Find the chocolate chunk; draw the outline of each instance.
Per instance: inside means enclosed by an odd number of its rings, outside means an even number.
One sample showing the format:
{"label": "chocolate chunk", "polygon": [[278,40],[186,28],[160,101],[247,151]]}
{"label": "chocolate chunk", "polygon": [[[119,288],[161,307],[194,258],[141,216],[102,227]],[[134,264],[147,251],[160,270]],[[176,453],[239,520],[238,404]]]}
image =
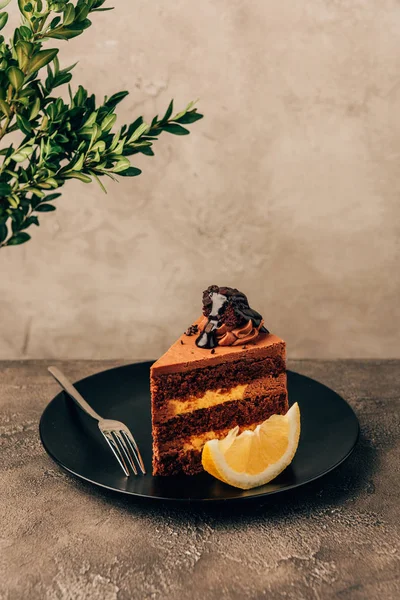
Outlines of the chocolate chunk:
{"label": "chocolate chunk", "polygon": [[182,339],[180,341],[181,345],[184,345],[184,343]]}
{"label": "chocolate chunk", "polygon": [[190,336],[191,336],[198,333],[198,325],[196,324],[189,326],[188,328],[185,332],[185,335]]}
{"label": "chocolate chunk", "polygon": [[215,348],[212,348],[211,350],[211,354],[215,354]]}

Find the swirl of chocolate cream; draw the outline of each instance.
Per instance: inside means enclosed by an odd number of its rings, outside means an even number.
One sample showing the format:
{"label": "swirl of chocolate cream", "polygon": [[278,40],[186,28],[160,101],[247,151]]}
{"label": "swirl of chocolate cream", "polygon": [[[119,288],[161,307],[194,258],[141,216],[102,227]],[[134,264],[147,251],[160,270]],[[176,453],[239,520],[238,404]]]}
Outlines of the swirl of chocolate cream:
{"label": "swirl of chocolate cream", "polygon": [[[254,326],[252,321],[250,318],[247,323],[240,327],[230,327],[225,324],[223,324],[216,329],[216,334],[217,344],[220,346],[232,346],[241,345],[253,342],[257,339],[263,326],[263,321],[262,319],[258,327]],[[208,323],[208,320],[205,316],[199,324],[200,331],[204,330]]]}
{"label": "swirl of chocolate cream", "polygon": [[200,333],[196,340],[196,345],[201,348],[213,349],[216,345],[227,346],[245,344],[253,341],[261,334],[267,334],[268,330],[264,327],[262,315],[250,307],[246,296],[236,288],[222,287],[211,285],[203,293],[203,314],[205,318],[199,325]]}

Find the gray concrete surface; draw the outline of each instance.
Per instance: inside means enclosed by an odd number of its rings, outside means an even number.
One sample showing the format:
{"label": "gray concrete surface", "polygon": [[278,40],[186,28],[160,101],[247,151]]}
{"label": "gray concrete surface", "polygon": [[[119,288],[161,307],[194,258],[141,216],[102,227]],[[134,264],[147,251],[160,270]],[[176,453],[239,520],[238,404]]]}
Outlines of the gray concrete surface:
{"label": "gray concrete surface", "polygon": [[[207,509],[140,502],[100,491],[71,477],[59,469],[44,452],[38,437],[38,423],[42,410],[59,389],[47,374],[45,361],[0,362],[0,600],[169,600],[248,599],[323,600],[333,598],[344,600],[394,600],[400,597],[399,572],[399,498],[400,428],[399,423],[400,361],[291,361],[290,368],[315,378],[332,387],[349,401],[359,416],[362,433],[360,442],[351,458],[335,472],[304,488],[266,501]],[[59,362],[70,378],[76,379],[115,365],[117,361]]]}
{"label": "gray concrete surface", "polygon": [[[32,239],[28,244],[0,251],[0,312],[3,316],[0,340],[0,359],[43,358],[128,359],[160,355],[200,312],[201,291],[213,283],[241,288],[265,318],[267,327],[287,340],[293,358],[400,358],[400,337],[393,323],[400,322],[400,277],[396,276],[400,259],[400,51],[400,4],[398,0],[177,0],[107,0],[116,10],[92,15],[93,26],[67,43],[59,42],[61,67],[80,61],[73,72],[72,89],[81,83],[100,99],[120,89],[131,93],[119,106],[117,127],[142,115],[147,120],[163,114],[172,97],[179,108],[195,98],[206,119],[193,125],[189,137],[160,136],[153,158],[142,156],[132,162],[144,171],[140,177],[107,183],[107,196],[96,185],[72,181],[64,187],[55,212],[40,215],[41,228],[31,227]],[[7,40],[18,20],[16,0],[7,6],[11,19],[2,32]]]}

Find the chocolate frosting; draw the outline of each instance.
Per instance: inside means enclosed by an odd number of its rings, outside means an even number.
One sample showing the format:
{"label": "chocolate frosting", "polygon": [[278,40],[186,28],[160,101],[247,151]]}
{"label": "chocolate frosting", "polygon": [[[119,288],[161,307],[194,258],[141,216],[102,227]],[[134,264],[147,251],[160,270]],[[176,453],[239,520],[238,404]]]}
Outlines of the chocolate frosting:
{"label": "chocolate frosting", "polygon": [[220,287],[213,285],[203,292],[203,310],[204,318],[199,327],[201,332],[196,341],[196,345],[201,348],[213,348],[218,345],[223,346],[234,346],[253,342],[261,334],[270,333],[264,326],[262,316],[256,311],[250,308],[247,298],[244,294],[235,288]]}

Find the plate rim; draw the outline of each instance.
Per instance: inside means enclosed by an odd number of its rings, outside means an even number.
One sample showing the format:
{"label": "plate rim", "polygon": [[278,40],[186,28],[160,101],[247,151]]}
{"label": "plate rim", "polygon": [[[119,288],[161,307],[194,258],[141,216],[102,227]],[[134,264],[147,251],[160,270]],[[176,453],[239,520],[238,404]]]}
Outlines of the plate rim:
{"label": "plate rim", "polygon": [[[193,498],[173,497],[145,494],[113,487],[89,478],[77,472],[63,464],[53,453],[47,446],[43,438],[42,431],[43,421],[46,413],[52,404],[57,401],[58,397],[64,394],[62,390],[51,399],[46,405],[40,417],[38,429],[41,443],[48,456],[60,467],[66,472],[90,484],[112,492],[146,500],[184,503],[220,503],[246,501],[250,501],[259,498],[287,492],[307,485],[327,475],[337,468],[347,460],[354,451],[358,443],[360,436],[360,425],[359,420],[352,406],[338,393],[324,384],[308,376],[289,369],[285,371],[313,382],[332,392],[345,403],[352,414],[357,428],[357,432],[353,444],[347,453],[338,461],[322,473],[316,475],[304,481],[283,487],[284,488],[260,492],[245,496],[229,497],[221,498],[215,497]],[[121,365],[100,371],[75,381],[74,384],[84,382],[101,374],[131,367],[135,365],[140,365],[153,364],[154,360],[144,360]]]}

